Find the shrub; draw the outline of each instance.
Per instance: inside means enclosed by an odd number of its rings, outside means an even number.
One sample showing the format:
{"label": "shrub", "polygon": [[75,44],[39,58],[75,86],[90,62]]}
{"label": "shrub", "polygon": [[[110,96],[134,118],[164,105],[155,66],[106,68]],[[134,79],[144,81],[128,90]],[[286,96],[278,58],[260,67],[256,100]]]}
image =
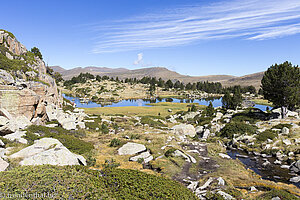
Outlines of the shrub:
{"label": "shrub", "polygon": [[276,132],[269,129],[266,130],[261,133],[256,137],[258,141],[263,142],[267,140],[267,139],[271,139],[273,140],[276,136],[277,138],[277,134]]}
{"label": "shrub", "polygon": [[144,162],[144,158],[138,158],[137,162],[141,164]]}
{"label": "shrub", "polygon": [[103,123],[101,126],[101,132],[104,134],[108,134],[109,132],[109,130],[106,124]]}
{"label": "shrub", "polygon": [[292,128],[292,125],[290,124],[280,124],[273,126],[272,129],[283,129],[281,128],[285,127],[289,129]]}
{"label": "shrub", "polygon": [[263,194],[258,197],[258,200],[270,200],[275,197],[279,197],[280,199],[293,200],[299,199],[295,197],[295,196],[284,190],[282,190],[272,189],[272,190],[267,192]]}
{"label": "shrub", "polygon": [[220,136],[222,137],[233,138],[234,134],[238,134],[237,135],[248,133],[246,134],[254,134],[256,131],[256,127],[255,127],[251,125],[246,124],[238,122],[232,122],[227,124],[226,124],[224,128],[220,131]]}

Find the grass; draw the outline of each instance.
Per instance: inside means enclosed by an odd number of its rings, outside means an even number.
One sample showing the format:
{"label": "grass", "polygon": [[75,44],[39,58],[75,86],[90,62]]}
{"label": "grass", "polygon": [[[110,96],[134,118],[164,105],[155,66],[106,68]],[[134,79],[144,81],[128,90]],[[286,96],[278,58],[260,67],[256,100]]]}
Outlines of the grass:
{"label": "grass", "polygon": [[[106,107],[88,108],[84,108],[85,112],[88,114],[95,114],[99,115],[102,114],[109,115],[122,114],[128,116],[149,116],[147,115],[157,116],[160,112],[160,116],[164,117],[173,113],[175,113],[178,111],[187,111],[190,104],[186,103],[178,103],[164,102],[161,102],[157,103],[150,103],[151,107],[139,106],[115,107]],[[172,113],[168,112],[169,109],[171,109]],[[206,106],[198,106],[203,108]]]}
{"label": "grass", "polygon": [[253,99],[250,101],[252,101],[256,104],[264,105],[273,107],[274,106],[273,103],[272,103],[265,99]]}

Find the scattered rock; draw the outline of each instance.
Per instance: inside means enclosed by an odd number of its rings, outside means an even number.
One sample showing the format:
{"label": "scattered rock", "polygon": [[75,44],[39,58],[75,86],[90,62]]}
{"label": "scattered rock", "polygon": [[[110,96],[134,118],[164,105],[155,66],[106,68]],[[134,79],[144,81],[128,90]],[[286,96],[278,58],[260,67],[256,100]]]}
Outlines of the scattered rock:
{"label": "scattered rock", "polygon": [[251,192],[259,191],[253,186],[251,186],[250,189]]}
{"label": "scattered rock", "polygon": [[207,188],[214,180],[214,178],[210,177],[203,185],[198,188],[201,190],[203,190]]}
{"label": "scattered rock", "polygon": [[287,146],[292,144],[290,140],[288,139],[284,139],[283,142],[286,146],[287,144]]}
{"label": "scattered rock", "polygon": [[129,142],[127,143],[120,148],[118,150],[118,154],[121,155],[133,155],[141,152],[146,151],[146,147],[144,145],[136,143]]}
{"label": "scattered rock", "polygon": [[291,164],[293,165],[290,166],[290,170],[296,173],[299,173],[300,171],[300,160],[297,161]]}

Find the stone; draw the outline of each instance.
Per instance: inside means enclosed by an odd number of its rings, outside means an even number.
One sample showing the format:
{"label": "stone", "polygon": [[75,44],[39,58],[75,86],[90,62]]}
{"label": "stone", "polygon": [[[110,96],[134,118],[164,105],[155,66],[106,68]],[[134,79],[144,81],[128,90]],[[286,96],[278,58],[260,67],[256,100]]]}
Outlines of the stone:
{"label": "stone", "polygon": [[222,191],[218,191],[217,194],[221,195],[225,200],[233,200],[236,199],[232,196]]}
{"label": "stone", "polygon": [[300,160],[297,161],[291,164],[290,169],[292,171],[296,173],[299,173],[300,171]]}
{"label": "stone", "polygon": [[251,192],[259,191],[253,186],[251,186],[250,189]]}
{"label": "stone", "polygon": [[296,183],[300,182],[300,176],[295,176],[297,177],[293,177],[288,180],[291,182]]}
{"label": "stone", "polygon": [[289,169],[291,167],[288,165],[281,165],[280,167],[283,169]]}
{"label": "stone", "polygon": [[274,197],[270,200],[281,200],[281,198],[277,196],[278,197]]}
{"label": "stone", "polygon": [[172,109],[168,109],[168,112],[172,112]]}
{"label": "stone", "polygon": [[140,160],[138,159],[143,159],[144,164],[145,163],[147,163],[152,160],[153,160],[153,156],[147,151],[146,152],[142,152],[142,153],[136,156],[130,158],[129,160],[131,161],[135,161],[136,162]]}
{"label": "stone", "polygon": [[20,158],[24,159],[20,162],[20,165],[42,165],[46,164],[63,166],[64,165],[86,165],[86,161],[84,157],[73,153],[68,150],[65,146],[63,146],[61,142],[56,139],[52,138],[42,138],[42,139],[34,141],[34,144],[19,151],[8,157],[13,158]]}
{"label": "stone", "polygon": [[221,153],[219,153],[219,156],[222,158],[231,159],[231,157],[229,155]]}
{"label": "stone", "polygon": [[210,177],[203,185],[198,188],[201,190],[203,190],[207,188],[214,180],[214,178]]}
{"label": "stone", "polygon": [[289,129],[287,127],[283,127],[281,131],[282,134],[287,135],[289,134]]}
{"label": "stone", "polygon": [[290,140],[288,139],[284,139],[282,140],[285,145],[287,145],[287,146],[292,144]]}
{"label": "stone", "polygon": [[135,143],[129,142],[127,143],[120,148],[118,150],[118,154],[121,155],[133,155],[141,152],[146,151],[146,147],[142,144]]}
{"label": "stone", "polygon": [[207,139],[210,135],[210,130],[208,129],[206,129],[203,134],[202,139]]}
{"label": "stone", "polygon": [[4,147],[5,145],[5,144],[0,138],[0,147]]}
{"label": "stone", "polygon": [[218,179],[217,177],[218,185],[223,186],[225,185],[225,182],[223,178],[221,177],[219,177]]}
{"label": "stone", "polygon": [[202,126],[197,126],[195,129],[195,130],[197,134],[201,134],[204,130],[204,127]]}
{"label": "stone", "polygon": [[0,116],[0,126],[4,126],[8,124],[9,122],[9,121],[6,117],[2,116]]}
{"label": "stone", "polygon": [[15,81],[12,75],[6,71],[1,69],[0,70],[0,84],[9,85],[14,83]]}
{"label": "stone", "polygon": [[272,164],[268,161],[264,161],[266,162],[262,163],[262,167],[266,168],[267,167],[271,165]]}
{"label": "stone", "polygon": [[179,124],[181,125],[176,125],[171,128],[174,132],[174,134],[179,135],[194,137],[196,134],[196,132],[194,126],[190,124]]}
{"label": "stone", "polygon": [[197,187],[199,182],[197,181],[191,181],[189,185],[188,184],[187,188],[193,191],[195,191]]}
{"label": "stone", "polygon": [[279,165],[283,164],[282,163],[281,161],[277,160],[276,161],[275,159],[274,164]]}
{"label": "stone", "polygon": [[0,157],[0,171],[3,171],[7,169],[9,165],[9,163],[5,161]]}
{"label": "stone", "polygon": [[179,150],[175,150],[174,152],[174,156],[180,156],[186,159],[187,162],[197,163],[196,159],[191,156],[188,154],[186,154]]}
{"label": "stone", "polygon": [[9,119],[9,123],[1,127],[0,128],[0,133],[4,134],[4,135],[6,134],[15,132],[20,129],[24,129],[32,124],[29,120],[29,119],[24,116],[19,116],[14,119],[10,120]]}
{"label": "stone", "polygon": [[25,136],[26,136],[26,131],[17,131],[14,133],[12,133],[4,136],[2,137],[11,141],[15,141],[23,144],[27,144],[28,142],[27,140],[22,137]]}

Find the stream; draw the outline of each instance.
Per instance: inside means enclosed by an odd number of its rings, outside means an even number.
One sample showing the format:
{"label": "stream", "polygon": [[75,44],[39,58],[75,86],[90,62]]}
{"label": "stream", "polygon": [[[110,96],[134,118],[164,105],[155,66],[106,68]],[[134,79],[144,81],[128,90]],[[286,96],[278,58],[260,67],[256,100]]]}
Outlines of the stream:
{"label": "stream", "polygon": [[[293,177],[290,173],[289,169],[282,169],[280,166],[282,165],[277,165],[273,164],[276,159],[273,157],[264,158],[260,156],[256,156],[252,154],[251,155],[239,150],[227,150],[227,154],[233,159],[238,159],[248,168],[252,170],[256,173],[260,175],[263,179],[269,180],[277,182],[281,182],[289,184],[293,184],[300,188],[300,182],[296,183],[289,182],[289,178]],[[267,166],[266,168],[262,167],[262,165],[266,160],[266,159],[272,164]]]}

